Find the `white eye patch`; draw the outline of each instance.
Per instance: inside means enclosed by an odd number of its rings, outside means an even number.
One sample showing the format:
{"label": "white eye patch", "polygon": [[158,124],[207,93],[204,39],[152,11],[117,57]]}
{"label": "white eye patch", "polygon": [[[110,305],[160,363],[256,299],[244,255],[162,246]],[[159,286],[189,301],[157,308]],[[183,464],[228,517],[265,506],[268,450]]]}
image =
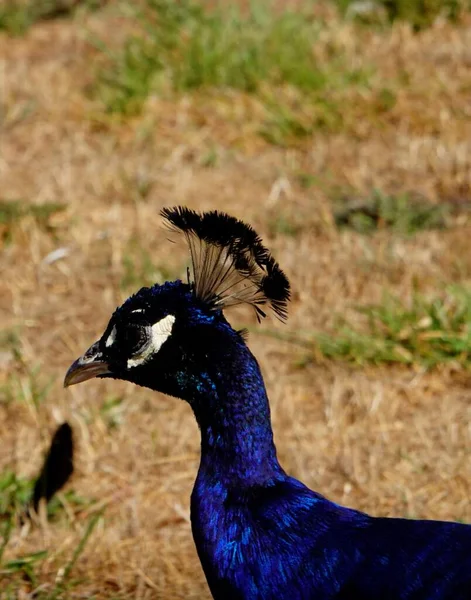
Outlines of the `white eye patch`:
{"label": "white eye patch", "polygon": [[116,326],[113,326],[112,330],[111,330],[110,334],[107,339],[105,345],[107,347],[111,347],[113,344],[116,338],[116,332],[117,334]]}
{"label": "white eye patch", "polygon": [[130,368],[141,365],[151,358],[151,356],[158,352],[166,340],[170,337],[175,320],[176,320],[174,315],[168,315],[151,326],[151,338],[148,344],[139,352],[127,361],[127,367]]}

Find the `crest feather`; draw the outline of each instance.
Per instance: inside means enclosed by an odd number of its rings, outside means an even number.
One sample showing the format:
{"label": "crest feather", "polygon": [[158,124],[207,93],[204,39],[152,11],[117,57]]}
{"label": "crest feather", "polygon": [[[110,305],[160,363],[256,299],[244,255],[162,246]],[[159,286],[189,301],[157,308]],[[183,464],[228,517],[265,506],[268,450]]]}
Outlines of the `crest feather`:
{"label": "crest feather", "polygon": [[267,304],[281,321],[287,319],[287,304],[290,298],[290,286],[287,278],[251,226],[218,210],[200,213],[184,207],[165,208],[160,212],[171,230],[184,234],[190,248],[194,292],[197,297],[215,308],[222,309],[244,303],[250,304],[255,310],[259,320],[267,315],[261,307]]}

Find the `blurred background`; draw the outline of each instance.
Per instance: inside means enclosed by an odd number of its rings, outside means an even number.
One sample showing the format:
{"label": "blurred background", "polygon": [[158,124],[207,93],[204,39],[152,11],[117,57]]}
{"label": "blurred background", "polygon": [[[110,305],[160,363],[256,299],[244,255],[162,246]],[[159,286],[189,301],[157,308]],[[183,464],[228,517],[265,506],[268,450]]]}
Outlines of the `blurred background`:
{"label": "blurred background", "polygon": [[[4,0],[0,5],[0,235],[1,239],[0,464],[0,598],[94,598],[99,599],[210,598],[189,530],[189,498],[198,466],[200,433],[186,404],[118,381],[94,381],[66,390],[61,387],[66,369],[103,331],[114,308],[141,286],[185,276],[188,257],[184,244],[169,244],[158,213],[162,207],[182,204],[198,210],[222,209],[254,225],[291,280],[293,295],[287,325],[267,319],[259,327],[248,308],[227,312],[232,324],[250,329],[249,345],[260,362],[271,400],[276,443],[285,469],[332,500],[377,515],[471,521],[471,251],[471,4],[468,0],[286,1],[88,0]],[[75,471],[68,484],[33,523],[20,518],[56,427],[68,420],[75,439]]]}

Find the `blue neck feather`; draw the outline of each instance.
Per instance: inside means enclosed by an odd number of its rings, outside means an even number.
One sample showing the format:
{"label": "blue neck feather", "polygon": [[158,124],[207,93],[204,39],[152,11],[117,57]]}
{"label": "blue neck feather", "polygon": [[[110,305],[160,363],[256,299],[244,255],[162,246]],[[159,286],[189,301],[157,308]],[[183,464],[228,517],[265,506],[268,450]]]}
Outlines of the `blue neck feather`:
{"label": "blue neck feather", "polygon": [[284,474],[277,459],[270,419],[270,410],[263,380],[257,361],[242,341],[236,345],[237,351],[232,352],[225,368],[198,376],[200,395],[192,404],[201,432],[201,455],[200,478],[212,479],[217,478],[232,486],[246,487],[264,483],[268,480]]}

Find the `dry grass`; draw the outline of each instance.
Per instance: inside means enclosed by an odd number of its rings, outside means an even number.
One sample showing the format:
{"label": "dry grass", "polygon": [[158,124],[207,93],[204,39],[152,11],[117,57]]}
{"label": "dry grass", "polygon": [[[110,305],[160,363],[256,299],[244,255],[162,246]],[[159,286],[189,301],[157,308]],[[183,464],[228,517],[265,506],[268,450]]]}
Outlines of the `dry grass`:
{"label": "dry grass", "polygon": [[[336,133],[317,132],[288,148],[273,147],[258,135],[260,120],[256,98],[241,94],[196,93],[178,98],[151,98],[141,116],[125,121],[104,116],[83,91],[91,83],[96,52],[86,41],[85,29],[119,42],[119,18],[108,12],[34,26],[22,39],[0,38],[0,81],[3,131],[0,140],[0,199],[24,199],[26,203],[61,202],[67,210],[52,216],[46,228],[29,214],[13,224],[2,252],[1,322],[7,332],[15,332],[20,342],[2,352],[0,377],[6,397],[0,403],[0,468],[33,477],[54,425],[68,418],[75,431],[78,453],[72,488],[97,503],[71,509],[56,521],[43,526],[14,528],[3,562],[46,548],[49,555],[35,566],[38,584],[47,595],[80,542],[91,514],[107,507],[71,574],[69,598],[209,598],[189,529],[189,498],[198,463],[199,435],[189,408],[182,403],[120,382],[92,382],[63,391],[61,381],[70,362],[101,334],[111,312],[143,278],[158,280],[184,272],[186,252],[167,243],[158,215],[160,207],[181,203],[197,209],[220,208],[255,224],[292,281],[294,296],[287,326],[267,322],[264,327],[289,331],[332,329],[336,314],[347,314],[353,303],[380,302],[384,289],[408,299],[416,286],[423,294],[433,294],[450,282],[467,283],[471,280],[470,221],[464,218],[445,231],[425,232],[406,239],[384,231],[369,237],[333,227],[330,193],[337,185],[366,193],[372,188],[416,191],[435,201],[468,198],[471,184],[471,127],[469,98],[471,30],[469,21],[457,26],[441,23],[416,36],[403,24],[386,31],[358,30],[331,17],[317,51],[334,44],[344,47],[353,62],[376,65],[372,85],[343,104],[347,126]],[[468,374],[452,366],[429,372],[398,368],[352,368],[341,363],[321,361],[302,370],[295,368],[301,352],[296,346],[257,334],[255,326],[249,342],[263,369],[271,402],[278,451],[285,469],[335,501],[379,515],[471,520],[471,410]],[[5,598],[27,598],[32,586],[19,572],[0,571]],[[281,216],[302,223],[294,235],[279,233],[272,223]],[[377,107],[387,82],[394,82],[396,101],[392,107]],[[233,312],[232,320],[239,325],[254,324],[248,311]],[[44,259],[57,248],[66,248],[66,257],[53,262]],[[317,184],[306,189],[298,183],[300,175],[314,176]],[[37,388],[54,381],[44,400],[38,400]]]}

